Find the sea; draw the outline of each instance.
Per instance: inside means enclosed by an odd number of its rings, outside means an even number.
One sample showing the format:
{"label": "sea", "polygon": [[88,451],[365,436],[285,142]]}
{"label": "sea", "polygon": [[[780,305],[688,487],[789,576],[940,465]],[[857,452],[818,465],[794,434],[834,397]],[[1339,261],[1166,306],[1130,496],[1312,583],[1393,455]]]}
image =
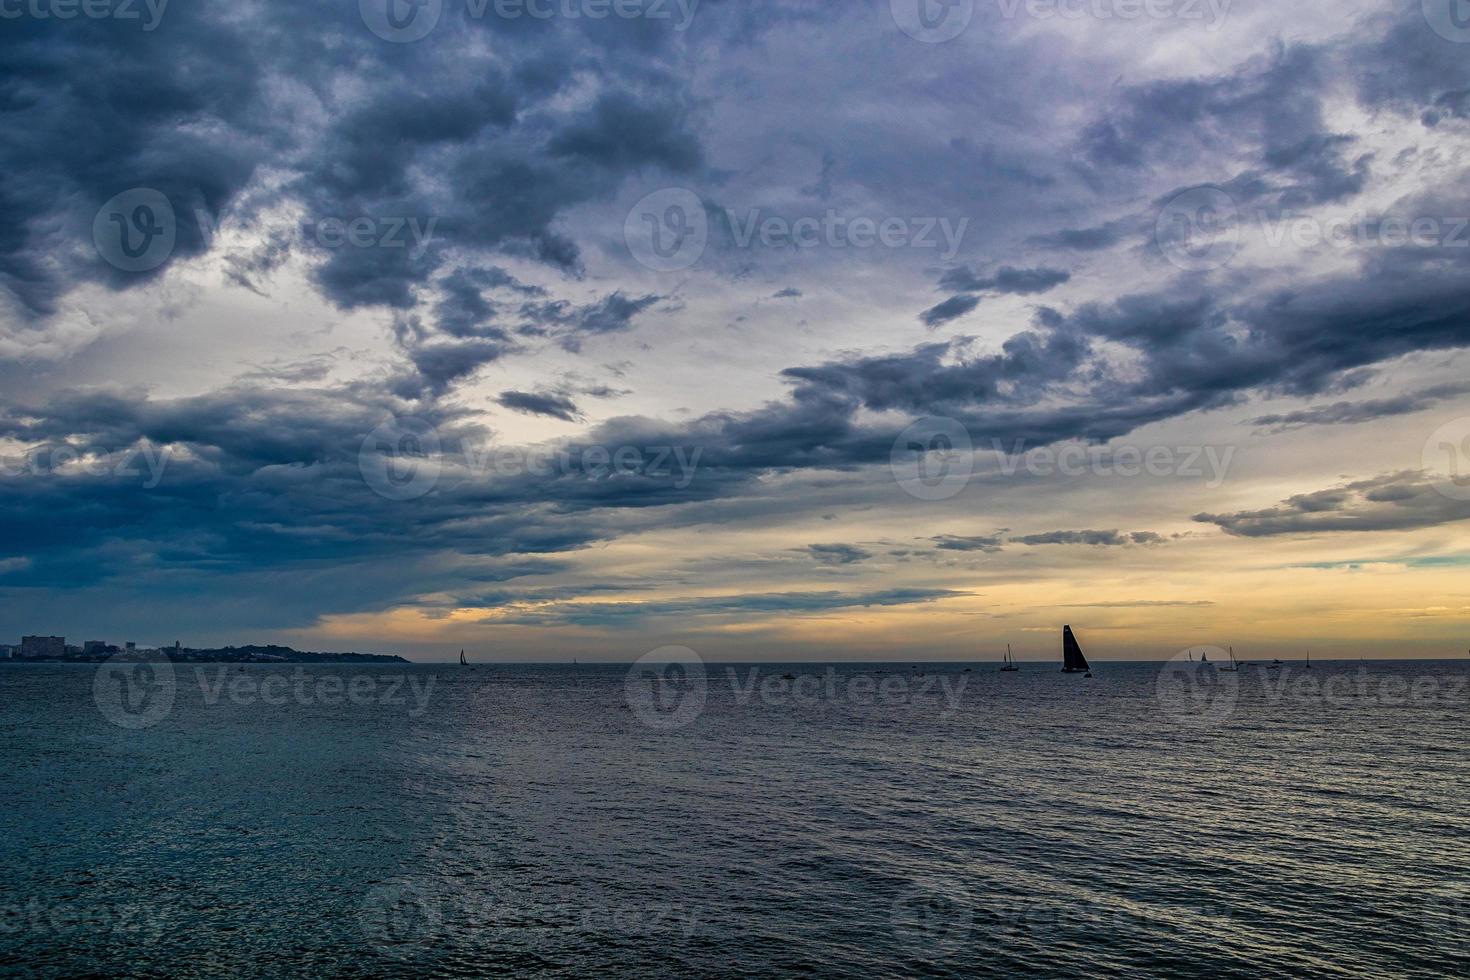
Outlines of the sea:
{"label": "sea", "polygon": [[1092,678],[1033,663],[1006,674],[995,664],[715,664],[678,654],[630,665],[0,664],[0,972],[7,976],[274,977],[500,976],[635,977],[1389,977],[1470,975],[1470,661],[1250,664],[1233,673],[1193,663],[1095,663]]}

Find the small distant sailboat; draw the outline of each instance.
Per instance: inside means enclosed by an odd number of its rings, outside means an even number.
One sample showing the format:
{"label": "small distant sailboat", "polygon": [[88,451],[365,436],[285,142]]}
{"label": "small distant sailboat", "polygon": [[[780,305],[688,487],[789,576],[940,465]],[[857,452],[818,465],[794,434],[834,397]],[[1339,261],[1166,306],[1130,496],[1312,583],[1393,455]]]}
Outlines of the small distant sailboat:
{"label": "small distant sailboat", "polygon": [[468,666],[465,652],[462,648],[460,655],[459,662],[461,666]]}
{"label": "small distant sailboat", "polygon": [[1092,677],[1090,667],[1070,626],[1064,626],[1063,645],[1064,662],[1062,672],[1067,674],[1084,673],[1086,677]]}
{"label": "small distant sailboat", "polygon": [[1202,651],[1201,664],[1209,664],[1208,651],[1206,650]]}
{"label": "small distant sailboat", "polygon": [[1306,660],[1304,669],[1310,670],[1311,668],[1310,650],[1308,649],[1306,652]]}
{"label": "small distant sailboat", "polygon": [[1239,672],[1239,665],[1233,653],[1233,646],[1229,650],[1230,659],[1231,663],[1230,666],[1222,666],[1217,669],[1223,672]]}
{"label": "small distant sailboat", "polygon": [[1014,661],[1010,644],[1008,644],[1004,666],[1000,667],[1001,672],[1017,672],[1021,669]]}

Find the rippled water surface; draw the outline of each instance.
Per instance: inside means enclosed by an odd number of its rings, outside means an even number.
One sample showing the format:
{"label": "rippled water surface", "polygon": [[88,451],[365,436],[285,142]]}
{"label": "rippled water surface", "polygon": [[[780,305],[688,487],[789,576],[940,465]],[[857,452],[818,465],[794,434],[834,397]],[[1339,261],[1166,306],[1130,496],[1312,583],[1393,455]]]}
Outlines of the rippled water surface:
{"label": "rippled water surface", "polygon": [[725,667],[629,688],[624,667],[175,666],[172,676],[106,676],[87,666],[0,665],[0,743],[4,759],[0,964],[7,973],[182,976],[381,975],[925,975],[1438,976],[1470,973],[1470,821],[1465,740],[1470,711],[1469,662],[1252,667],[1233,677],[1162,677],[1159,665],[1102,665],[1090,681],[1035,664],[1016,674],[956,667]]}

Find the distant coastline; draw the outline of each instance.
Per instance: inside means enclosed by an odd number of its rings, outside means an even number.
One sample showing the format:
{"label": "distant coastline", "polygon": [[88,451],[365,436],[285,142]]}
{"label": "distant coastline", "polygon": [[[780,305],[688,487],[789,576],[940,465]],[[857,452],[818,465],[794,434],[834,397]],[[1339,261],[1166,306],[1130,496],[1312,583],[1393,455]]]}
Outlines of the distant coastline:
{"label": "distant coastline", "polygon": [[247,645],[208,649],[170,648],[151,650],[100,652],[77,652],[59,656],[15,657],[0,659],[0,663],[100,663],[116,659],[144,662],[167,657],[171,662],[191,663],[226,663],[235,664],[258,663],[326,664],[347,663],[410,663],[402,656],[367,654],[352,652],[305,652],[278,645]]}

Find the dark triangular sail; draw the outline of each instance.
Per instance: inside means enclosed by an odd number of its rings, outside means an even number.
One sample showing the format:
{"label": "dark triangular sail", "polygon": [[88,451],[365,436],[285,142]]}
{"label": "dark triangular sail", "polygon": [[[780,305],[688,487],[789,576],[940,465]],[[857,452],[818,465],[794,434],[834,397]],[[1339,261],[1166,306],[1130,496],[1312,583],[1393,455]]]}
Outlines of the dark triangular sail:
{"label": "dark triangular sail", "polygon": [[1064,649],[1064,660],[1063,671],[1072,672],[1088,671],[1090,668],[1076,639],[1070,626],[1065,626],[1064,631],[1063,643]]}

